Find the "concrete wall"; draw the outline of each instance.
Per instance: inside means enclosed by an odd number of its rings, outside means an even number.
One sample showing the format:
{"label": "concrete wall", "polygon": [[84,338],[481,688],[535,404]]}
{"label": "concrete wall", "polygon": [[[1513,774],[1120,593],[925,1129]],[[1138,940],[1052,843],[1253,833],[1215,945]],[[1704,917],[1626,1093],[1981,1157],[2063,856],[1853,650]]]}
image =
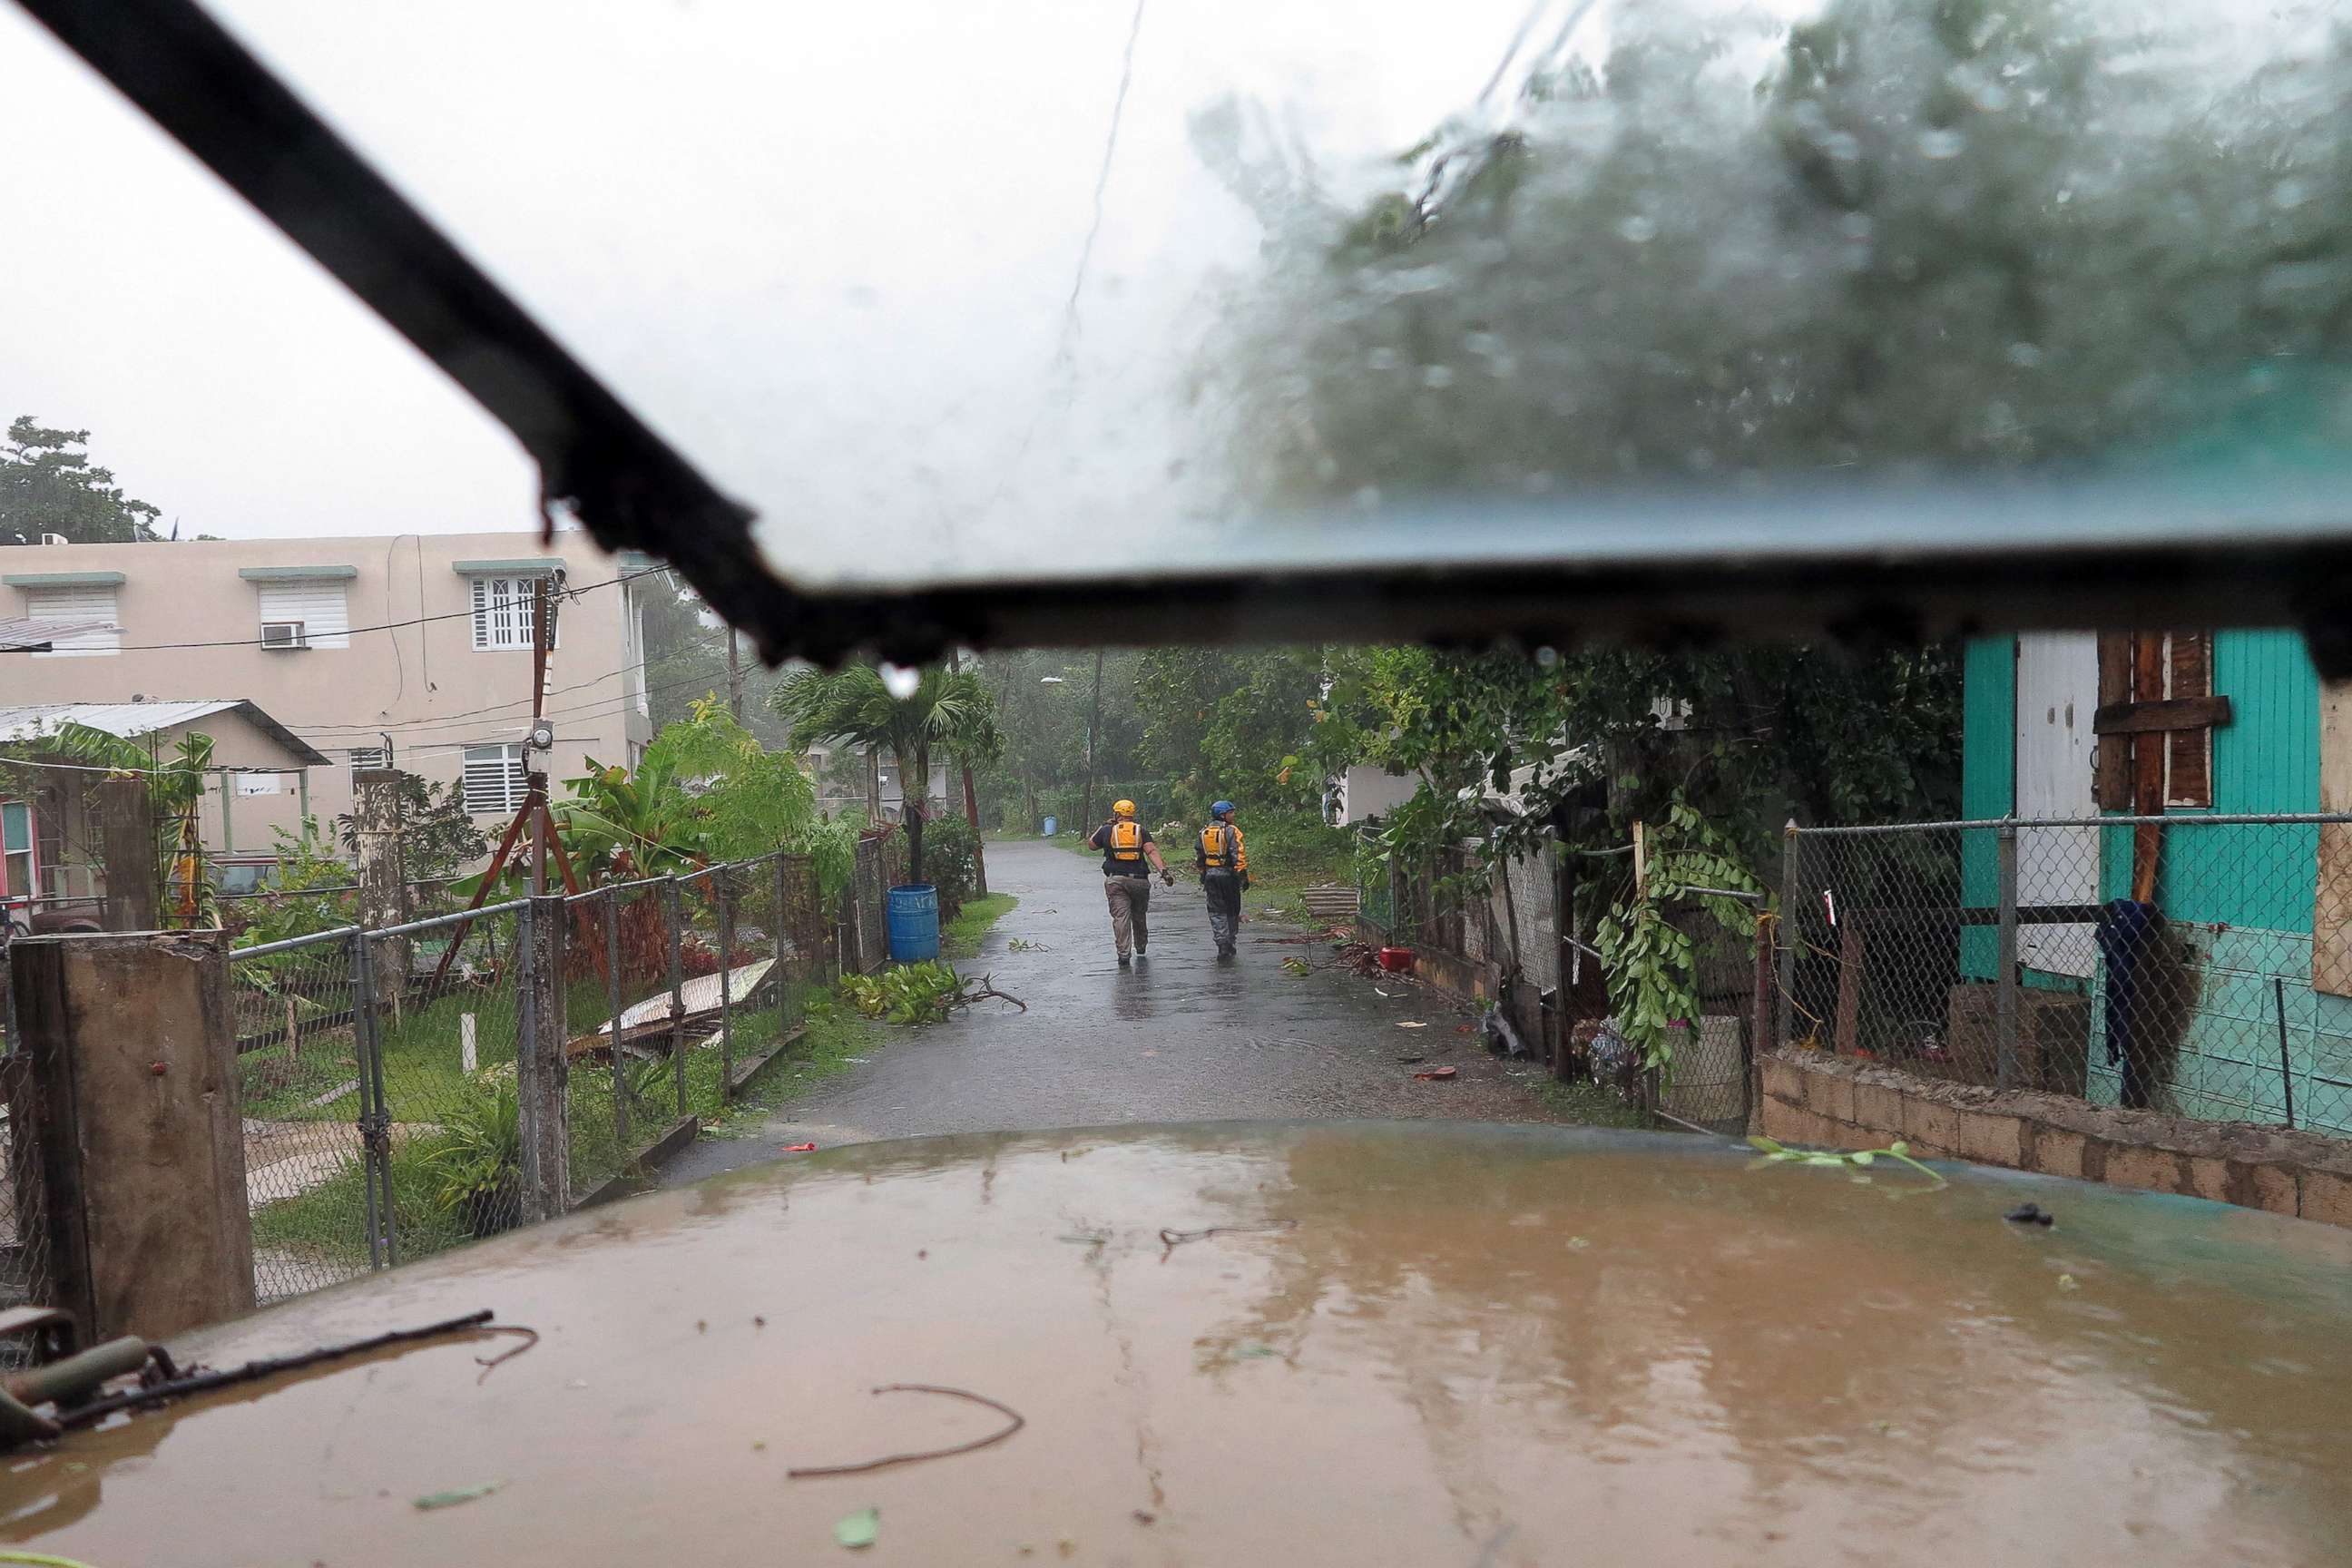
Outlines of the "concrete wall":
{"label": "concrete wall", "polygon": [[[126,579],[116,591],[121,651],[86,657],[11,656],[8,695],[22,701],[127,701],[135,699],[247,699],[341,765],[312,770],[310,810],[326,819],[351,809],[349,754],[389,732],[398,767],[440,783],[459,777],[463,747],[519,741],[530,711],[530,652],[472,647],[470,584],[457,562],[561,558],[575,591],[622,576],[621,564],[578,533],[562,534],[546,549],[533,533],[505,533],[16,547],[0,550],[0,574],[120,572]],[[649,736],[633,587],[596,587],[562,608],[547,703],[558,735],[551,766],[555,780],[584,773],[587,760],[626,764]],[[348,647],[276,652],[259,648],[259,584],[239,576],[241,569],[349,566],[343,586],[349,626],[392,629],[351,634]],[[0,616],[25,613],[25,589],[0,586]],[[486,831],[496,830],[503,814],[478,817]],[[226,643],[209,647],[156,647],[185,643]],[[237,848],[249,847],[240,820]]]}
{"label": "concrete wall", "polygon": [[2242,1123],[2221,1123],[2089,1104],[2065,1097],[2022,1091],[2008,1092],[1932,1080],[1803,1049],[1789,1049],[1762,1058],[1759,1131],[1785,1142],[1843,1149],[1881,1148],[1901,1138],[1921,1157],[1958,1159],[2150,1191],[2196,1196],[2352,1227],[2352,1145],[2322,1136]]}
{"label": "concrete wall", "polygon": [[1377,816],[1384,816],[1414,797],[1421,781],[1417,774],[1402,774],[1370,766],[1358,765],[1348,768],[1339,781],[1339,800],[1335,821],[1336,826],[1349,826]]}

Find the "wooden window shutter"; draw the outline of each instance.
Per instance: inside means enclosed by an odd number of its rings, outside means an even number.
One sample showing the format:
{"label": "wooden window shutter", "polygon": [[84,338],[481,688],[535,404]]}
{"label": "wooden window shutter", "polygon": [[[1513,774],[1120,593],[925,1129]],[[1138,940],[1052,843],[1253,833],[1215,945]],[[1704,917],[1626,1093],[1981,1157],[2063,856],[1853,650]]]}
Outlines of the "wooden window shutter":
{"label": "wooden window shutter", "polygon": [[[2133,735],[2105,732],[2097,738],[2095,769],[2095,802],[2100,810],[2125,811],[2132,805],[2132,772]],[[2098,637],[2099,706],[2103,710],[2120,707],[2132,701],[2133,635],[2128,633],[2103,632]]]}
{"label": "wooden window shutter", "polygon": [[[2212,732],[2210,726],[2170,731],[2166,738],[2168,752],[2165,799],[2168,805],[2210,807],[2213,803],[2210,763]],[[2168,637],[2168,689],[2162,695],[2170,701],[2212,697],[2211,638],[2210,633],[2174,631]]]}

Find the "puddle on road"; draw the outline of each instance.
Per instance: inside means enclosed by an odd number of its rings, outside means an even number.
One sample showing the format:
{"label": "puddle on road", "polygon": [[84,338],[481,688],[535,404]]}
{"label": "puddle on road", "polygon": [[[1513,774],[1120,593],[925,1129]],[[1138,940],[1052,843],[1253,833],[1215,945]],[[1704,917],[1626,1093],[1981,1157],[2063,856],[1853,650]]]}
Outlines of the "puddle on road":
{"label": "puddle on road", "polygon": [[[2339,1436],[2352,1382],[2352,1236],[2215,1205],[1979,1173],[1899,1198],[1906,1177],[1770,1167],[1695,1140],[1455,1125],[1225,1126],[866,1144],[604,1209],[293,1305],[200,1347],[213,1362],[486,1305],[548,1337],[480,1385],[471,1347],[439,1347],[83,1437],[0,1480],[10,1535],[96,1563],[411,1562],[805,1561],[833,1552],[832,1528],[858,1508],[881,1510],[871,1562],[1062,1561],[1087,1563],[1803,1563],[1869,1553],[1961,1563],[2304,1563],[2344,1559],[2352,1495]],[[788,1482],[783,1468],[966,1442],[998,1422],[956,1401],[874,1397],[873,1385],[955,1384],[1016,1406],[1027,1427],[985,1451],[860,1476]],[[416,1514],[412,1497],[493,1479],[505,1484],[466,1508]],[[2000,1220],[2026,1198],[2057,1213],[2051,1230]],[[1170,1248],[1162,1230],[1218,1233]]]}

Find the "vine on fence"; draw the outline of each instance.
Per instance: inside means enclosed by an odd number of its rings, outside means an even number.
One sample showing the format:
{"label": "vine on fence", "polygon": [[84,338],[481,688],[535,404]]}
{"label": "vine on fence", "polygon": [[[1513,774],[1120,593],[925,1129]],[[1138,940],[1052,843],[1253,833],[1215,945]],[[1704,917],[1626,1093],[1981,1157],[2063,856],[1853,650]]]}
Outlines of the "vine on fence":
{"label": "vine on fence", "polygon": [[1695,943],[1670,922],[1668,905],[1693,895],[1726,931],[1736,935],[1750,935],[1752,917],[1746,903],[1703,894],[1706,889],[1763,893],[1764,888],[1734,854],[1727,838],[1677,795],[1669,805],[1664,821],[1648,831],[1648,859],[1626,900],[1611,909],[1598,921],[1596,947],[1602,960],[1612,1012],[1621,1033],[1642,1055],[1643,1066],[1672,1076],[1672,1029],[1699,1016]]}

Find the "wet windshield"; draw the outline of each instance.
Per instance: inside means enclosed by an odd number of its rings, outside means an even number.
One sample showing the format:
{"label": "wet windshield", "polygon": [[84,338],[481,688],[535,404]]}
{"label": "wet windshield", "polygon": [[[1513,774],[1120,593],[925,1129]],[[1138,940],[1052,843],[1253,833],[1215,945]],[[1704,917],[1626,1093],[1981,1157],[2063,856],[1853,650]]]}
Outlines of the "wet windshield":
{"label": "wet windshield", "polygon": [[804,588],[1087,575],[1204,569],[1790,552],[1921,542],[1997,550],[2071,541],[2176,540],[2223,525],[2252,537],[2308,537],[2345,527],[2351,64],[2329,4],[2218,7],[2185,0],[1477,2],[1433,19],[1423,6],[1011,5],[814,15],[758,5],[318,5],[221,0],[218,14],[721,489],[755,508],[769,562]]}

